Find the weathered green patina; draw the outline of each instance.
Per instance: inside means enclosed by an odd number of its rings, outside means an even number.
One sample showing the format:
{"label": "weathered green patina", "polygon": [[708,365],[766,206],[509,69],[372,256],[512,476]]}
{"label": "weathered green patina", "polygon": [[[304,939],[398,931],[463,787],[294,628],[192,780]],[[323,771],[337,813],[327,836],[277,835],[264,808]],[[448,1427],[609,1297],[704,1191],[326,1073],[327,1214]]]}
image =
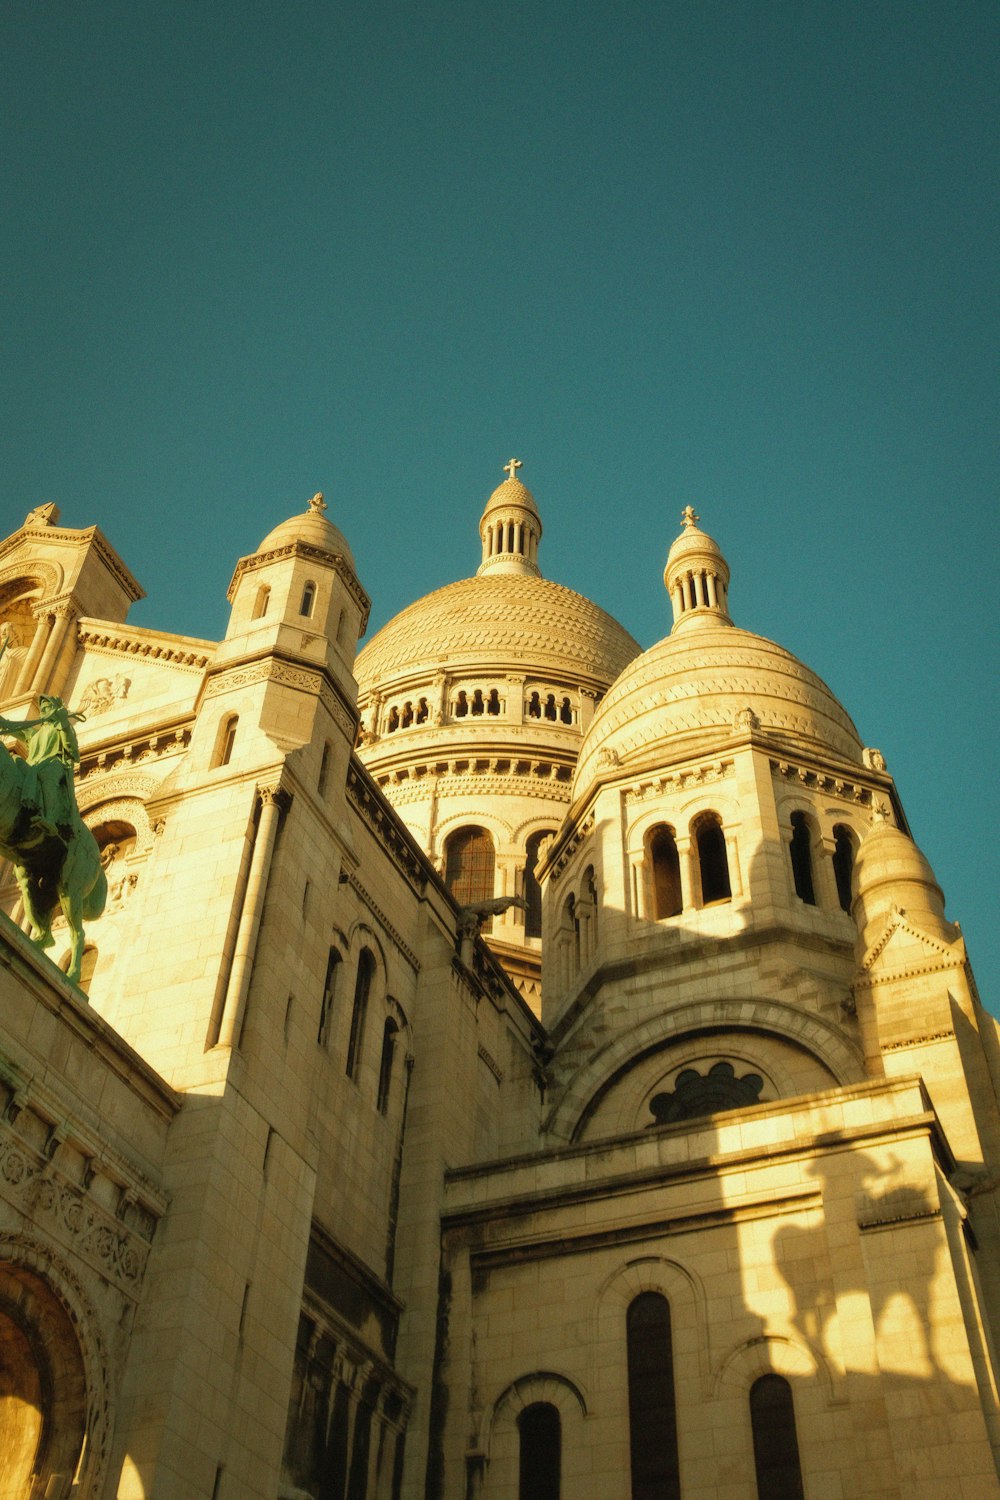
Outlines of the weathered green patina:
{"label": "weathered green patina", "polygon": [[51,922],[58,905],[70,928],[71,948],[68,978],[79,981],[84,947],[83,920],[95,920],[103,912],[107,895],[107,884],[95,838],[83,822],[76,803],[73,774],[80,757],[73,721],[81,716],[70,714],[60,698],[43,696],[39,700],[39,718],[16,722],[0,717],[0,733],[16,737],[26,748],[26,756],[14,755],[0,743],[0,853],[11,860],[26,913],[32,925],[31,939],[44,949],[54,945]]}

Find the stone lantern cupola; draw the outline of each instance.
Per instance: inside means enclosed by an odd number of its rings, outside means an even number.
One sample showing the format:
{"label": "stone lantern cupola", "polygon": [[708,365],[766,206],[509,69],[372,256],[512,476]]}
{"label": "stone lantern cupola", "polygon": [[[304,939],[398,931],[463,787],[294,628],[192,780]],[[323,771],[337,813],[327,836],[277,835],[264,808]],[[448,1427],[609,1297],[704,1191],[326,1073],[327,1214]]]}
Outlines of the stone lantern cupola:
{"label": "stone lantern cupola", "polygon": [[729,567],[717,543],[697,526],[698,516],[689,504],[682,513],[684,529],[671,546],[664,573],[664,580],[673,608],[673,632],[697,625],[715,627],[732,624],[728,611]]}
{"label": "stone lantern cupola", "polygon": [[521,575],[539,577],[538,544],[542,534],[542,525],[534,497],[517,477],[517,471],[522,465],[519,459],[513,458],[504,466],[509,478],[496,488],[488,500],[480,522],[480,534],[483,548],[482,561],[476,576]]}

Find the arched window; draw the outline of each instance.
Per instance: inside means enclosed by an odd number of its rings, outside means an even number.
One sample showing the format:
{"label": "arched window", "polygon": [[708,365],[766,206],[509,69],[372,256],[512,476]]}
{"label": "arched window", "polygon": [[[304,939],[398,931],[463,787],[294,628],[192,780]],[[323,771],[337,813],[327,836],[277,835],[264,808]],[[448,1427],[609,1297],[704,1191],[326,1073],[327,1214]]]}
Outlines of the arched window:
{"label": "arched window", "polygon": [[336,641],[338,645],[343,646],[347,644],[349,618],[347,608],[343,607],[339,612],[336,636]]}
{"label": "arched window", "polygon": [[557,720],[557,710],[555,694],[548,694],[545,701],[544,711],[544,715],[546,719],[553,721]]}
{"label": "arched window", "polygon": [[341,955],[336,948],[330,947],[320,1010],[317,1038],[318,1045],[325,1046],[327,1042],[335,992],[338,966],[341,961]]}
{"label": "arched window", "polygon": [[835,845],[833,864],[838,896],[841,908],[850,914],[852,903],[852,876],[855,854],[854,840],[849,830],[843,825],[836,825],[833,830]]}
{"label": "arched window", "polygon": [[212,761],[213,767],[221,767],[229,764],[233,753],[238,723],[238,715],[232,714],[222,720],[216,742],[216,751]]}
{"label": "arched window", "polygon": [[561,1421],[558,1409],[549,1402],[535,1402],[522,1409],[517,1420],[519,1439],[519,1481],[518,1500],[560,1500],[561,1464]]}
{"label": "arched window", "polygon": [[655,919],[659,920],[678,915],[683,907],[679,856],[673,829],[666,825],[659,825],[648,834],[647,855],[652,878],[652,911]]}
{"label": "arched window", "polygon": [[427,699],[422,697],[419,701],[415,716],[415,723],[421,724],[427,721],[429,714]]}
{"label": "arched window", "polygon": [[573,718],[571,700],[567,697],[563,697],[560,708],[559,717],[561,722],[568,725],[573,723]]}
{"label": "arched window", "polygon": [[390,1095],[393,1065],[398,1027],[393,1017],[387,1017],[384,1024],[377,1097],[377,1107],[380,1114],[386,1114]]}
{"label": "arched window", "polygon": [[454,711],[455,717],[464,717],[468,715],[468,699],[465,690],[458,692]]}
{"label": "arched window", "polygon": [[490,690],[487,705],[487,713],[497,717],[500,713],[500,704],[499,691],[495,688]]}
{"label": "arched window", "polygon": [[695,825],[695,836],[698,855],[702,905],[706,905],[731,899],[731,887],[725,838],[720,820],[714,812],[702,816]]}
{"label": "arched window", "polygon": [[409,727],[413,721],[413,709],[412,702],[408,700],[404,705],[401,718],[401,727]]}
{"label": "arched window", "polygon": [[268,607],[270,595],[270,588],[264,584],[258,589],[255,600],[251,618],[255,620],[260,618],[266,615]]}
{"label": "arched window", "polygon": [[484,713],[485,707],[482,690],[476,689],[473,694],[471,709],[472,714],[478,716]]}
{"label": "arched window", "polygon": [[535,875],[539,859],[539,847],[544,839],[551,837],[553,830],[542,830],[531,835],[527,841],[523,896],[527,904],[525,915],[525,937],[542,937],[542,892]]}
{"label": "arched window", "polygon": [[345,1072],[349,1077],[356,1078],[359,1071],[366,1014],[371,985],[376,967],[375,958],[371,951],[367,948],[360,950],[352,1013],[351,1026]]}
{"label": "arched window", "polygon": [[317,791],[319,796],[323,797],[326,791],[328,778],[331,747],[329,743],[326,743],[323,748],[317,784]]}
{"label": "arched window", "polygon": [[634,1299],[628,1308],[626,1322],[632,1500],[680,1500],[679,1465],[670,1312],[666,1299],[657,1292],[643,1292]]}
{"label": "arched window", "polygon": [[389,712],[386,724],[386,733],[394,733],[399,727],[399,709],[394,705]]}
{"label": "arched window", "polygon": [[758,1500],[803,1500],[803,1487],[790,1384],[783,1377],[768,1373],[755,1381],[750,1392],[750,1409]]}
{"label": "arched window", "polygon": [[529,698],[527,706],[527,716],[533,718],[541,718],[541,709],[540,696],[538,692],[532,692]]}
{"label": "arched window", "polygon": [[450,836],[446,845],[445,882],[457,902],[464,906],[492,898],[494,891],[494,848],[493,841],[488,831],[480,827],[469,827],[458,830]]}
{"label": "arched window", "polygon": [[312,615],[316,594],[316,584],[310,581],[304,585],[299,611],[300,616],[307,617]]}
{"label": "arched window", "polygon": [[795,893],[805,904],[816,905],[816,901],[813,874],[810,830],[805,814],[799,810],[791,814],[792,835],[789,848]]}

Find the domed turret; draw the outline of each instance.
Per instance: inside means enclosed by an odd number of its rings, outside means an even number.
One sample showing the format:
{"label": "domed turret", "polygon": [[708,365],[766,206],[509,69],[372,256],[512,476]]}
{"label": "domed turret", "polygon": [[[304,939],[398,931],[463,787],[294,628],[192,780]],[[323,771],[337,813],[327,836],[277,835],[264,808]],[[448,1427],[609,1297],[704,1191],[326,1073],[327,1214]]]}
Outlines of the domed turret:
{"label": "domed turret", "polygon": [[542,526],[535,500],[531,493],[517,477],[517,471],[522,465],[521,460],[512,457],[505,467],[509,478],[495,489],[487,502],[480,523],[480,535],[483,549],[482,560],[477,576],[518,574],[539,577],[540,573],[537,558]]}
{"label": "domed turret", "polygon": [[672,603],[674,619],[674,631],[696,625],[712,627],[732,623],[728,613],[729,568],[718,544],[695,524],[699,518],[691,506],[687,506],[682,514],[684,529],[670,548],[664,574],[664,582]]}
{"label": "domed turret", "polygon": [[294,544],[298,542],[334,556],[341,556],[354,569],[354,561],[346,540],[338,528],[328,519],[326,504],[322,493],[317,493],[309,502],[304,512],[296,514],[278,525],[262,540],[256,552],[257,557]]}
{"label": "domed turret", "polygon": [[926,857],[909,837],[887,820],[884,812],[877,808],[870,827],[859,847],[852,876],[853,901],[852,913],[860,935],[860,947],[863,952],[875,941],[893,909],[900,911],[920,930],[950,943],[957,937],[956,929],[944,916],[944,896]]}

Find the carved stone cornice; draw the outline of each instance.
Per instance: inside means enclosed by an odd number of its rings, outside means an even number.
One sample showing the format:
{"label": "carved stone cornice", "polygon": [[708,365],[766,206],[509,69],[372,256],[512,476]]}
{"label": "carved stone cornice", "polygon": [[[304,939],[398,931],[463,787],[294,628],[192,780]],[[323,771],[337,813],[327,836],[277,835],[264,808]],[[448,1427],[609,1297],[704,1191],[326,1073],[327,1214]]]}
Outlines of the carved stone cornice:
{"label": "carved stone cornice", "polygon": [[423,855],[381,791],[371,780],[367,773],[353,757],[348,766],[346,789],[348,800],[412,887],[420,894],[424,891],[428,877],[428,869]]}
{"label": "carved stone cornice", "polygon": [[353,744],[357,729],[357,718],[331,686],[324,672],[292,664],[278,657],[270,655],[254,661],[221,668],[210,676],[205,686],[204,697],[208,699],[230,690],[267,682],[305,692],[317,697]]}
{"label": "carved stone cornice", "polygon": [[[134,769],[167,756],[179,754],[186,749],[191,737],[192,721],[153,731],[82,752],[80,767],[77,777],[77,787],[113,772],[120,778],[125,773],[132,773]],[[146,792],[131,789],[138,785],[135,777],[120,783],[102,783],[97,794],[77,790],[80,807],[91,805],[97,796],[116,794],[149,795],[158,783],[158,778],[149,777]]]}
{"label": "carved stone cornice", "polygon": [[541,778],[533,779],[525,777],[469,774],[461,777],[444,776],[438,777],[432,776],[396,781],[390,776],[376,778],[378,783],[394,806],[407,805],[431,797],[435,786],[439,799],[453,796],[471,798],[488,795],[520,796],[568,804],[571,799],[571,789],[569,783]]}
{"label": "carved stone cornice", "polygon": [[0,545],[0,564],[11,553],[26,543],[40,542],[48,546],[83,548],[92,546],[132,603],[145,598],[145,592],[97,527],[77,531],[43,524],[27,524]]}
{"label": "carved stone cornice", "polygon": [[771,758],[769,763],[773,773],[787,780],[793,780],[810,789],[826,792],[861,805],[871,805],[873,790],[859,781],[835,774],[822,772],[813,767],[801,765],[786,759]]}
{"label": "carved stone cornice", "polygon": [[217,648],[214,642],[160,635],[151,631],[131,630],[126,627],[109,626],[102,622],[85,618],[80,621],[77,633],[77,642],[86,648],[108,654],[144,657],[181,667],[202,671],[212,660]]}
{"label": "carved stone cornice", "polygon": [[550,866],[550,871],[553,882],[557,881],[565,870],[576,851],[584,840],[593,832],[595,824],[594,814],[592,810],[559,849]]}
{"label": "carved stone cornice", "polygon": [[730,759],[719,759],[697,766],[689,766],[652,778],[644,778],[625,790],[625,800],[629,804],[651,800],[661,796],[716,782],[734,774],[736,762]]}

